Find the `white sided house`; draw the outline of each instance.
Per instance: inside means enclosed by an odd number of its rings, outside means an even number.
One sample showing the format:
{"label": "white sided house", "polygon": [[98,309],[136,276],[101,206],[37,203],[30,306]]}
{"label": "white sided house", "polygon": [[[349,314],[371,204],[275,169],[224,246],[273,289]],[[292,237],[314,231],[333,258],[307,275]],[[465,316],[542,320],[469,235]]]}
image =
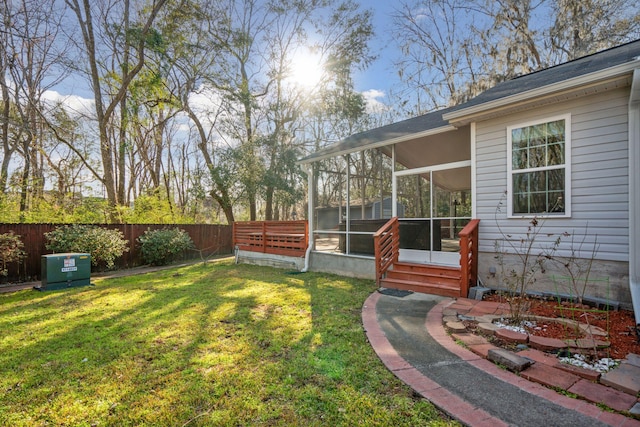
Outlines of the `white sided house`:
{"label": "white sided house", "polygon": [[[636,41],[502,83],[463,104],[354,135],[300,160],[309,176],[309,248],[306,269],[375,278],[381,286],[466,297],[469,288],[478,285],[495,289],[514,287],[514,276],[523,276],[524,257],[528,256],[528,268],[535,270],[535,280],[527,285],[525,291],[583,297],[620,303],[640,313],[640,189],[640,41]],[[370,209],[376,201],[387,209]]]}

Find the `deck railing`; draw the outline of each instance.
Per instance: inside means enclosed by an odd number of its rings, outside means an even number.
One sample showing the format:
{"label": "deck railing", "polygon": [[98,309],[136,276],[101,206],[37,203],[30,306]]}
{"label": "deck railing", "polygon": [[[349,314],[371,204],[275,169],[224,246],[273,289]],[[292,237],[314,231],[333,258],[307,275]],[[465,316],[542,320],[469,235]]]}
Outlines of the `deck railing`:
{"label": "deck railing", "polygon": [[233,227],[233,238],[234,246],[242,250],[272,254],[299,257],[304,256],[308,245],[308,222],[303,220],[298,221],[258,221],[234,222]]}
{"label": "deck railing", "polygon": [[479,219],[473,219],[459,232],[460,242],[460,259],[461,271],[460,294],[463,298],[468,296],[469,287],[477,283],[478,271],[478,231]]}
{"label": "deck railing", "polygon": [[384,276],[386,272],[394,263],[398,261],[400,241],[399,234],[399,222],[397,217],[393,217],[373,235],[375,256],[376,276],[376,284],[379,286],[381,280]]}

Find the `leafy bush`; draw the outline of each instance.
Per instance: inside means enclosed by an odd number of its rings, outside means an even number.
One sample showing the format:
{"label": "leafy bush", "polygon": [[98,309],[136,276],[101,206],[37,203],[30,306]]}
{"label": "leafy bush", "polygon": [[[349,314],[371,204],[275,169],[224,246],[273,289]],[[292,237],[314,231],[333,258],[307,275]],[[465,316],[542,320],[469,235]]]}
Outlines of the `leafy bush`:
{"label": "leafy bush", "polygon": [[174,260],[185,251],[194,247],[194,243],[188,234],[182,229],[175,228],[169,229],[148,230],[137,239],[141,245],[141,251],[143,259],[146,263],[153,265],[165,265]]}
{"label": "leafy bush", "polygon": [[107,229],[98,226],[82,225],[71,225],[67,226],[63,226],[45,234],[47,241],[46,248],[57,253],[68,252],[83,252],[90,253],[92,265],[97,266],[103,264],[109,269],[113,268],[115,259],[123,255],[123,253],[129,250],[128,246],[128,242],[120,231]]}
{"label": "leafy bush", "polygon": [[0,234],[0,276],[7,276],[8,272],[6,267],[8,263],[20,261],[25,255],[24,246],[21,240],[21,236],[15,234],[12,232]]}

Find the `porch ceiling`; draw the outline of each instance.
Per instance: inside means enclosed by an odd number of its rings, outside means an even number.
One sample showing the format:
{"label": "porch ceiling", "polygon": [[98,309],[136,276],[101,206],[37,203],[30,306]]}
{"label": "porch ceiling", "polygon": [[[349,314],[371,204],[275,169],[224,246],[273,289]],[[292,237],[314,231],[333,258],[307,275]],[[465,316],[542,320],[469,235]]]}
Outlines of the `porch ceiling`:
{"label": "porch ceiling", "polygon": [[[467,160],[470,160],[470,127],[466,126],[462,128],[439,134],[412,139],[396,144],[396,161],[403,165],[408,169],[430,166]],[[386,154],[390,155],[391,150],[390,147],[385,147]]]}
{"label": "porch ceiling", "polygon": [[442,119],[442,115],[452,109],[448,108],[424,115],[352,135],[341,141],[319,150],[297,162],[301,164],[309,163],[368,149],[386,147],[406,141],[448,132],[457,129]]}
{"label": "porch ceiling", "polygon": [[[395,144],[396,150],[396,161],[408,169],[412,169],[462,161],[470,160],[470,126],[465,127],[447,132],[413,139]],[[451,191],[470,190],[471,175],[470,168],[464,168],[434,172],[434,184],[441,188]],[[384,147],[383,152],[390,156],[391,152],[390,147]]]}

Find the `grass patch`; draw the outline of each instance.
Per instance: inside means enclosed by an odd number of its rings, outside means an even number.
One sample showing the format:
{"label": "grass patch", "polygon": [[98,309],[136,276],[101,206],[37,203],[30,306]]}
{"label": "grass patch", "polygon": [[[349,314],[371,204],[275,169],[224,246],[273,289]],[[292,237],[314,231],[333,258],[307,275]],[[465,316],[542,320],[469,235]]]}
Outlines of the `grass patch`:
{"label": "grass patch", "polygon": [[414,397],[412,391],[386,370],[367,343],[361,324],[361,305],[375,287],[374,282],[314,273],[291,275],[273,268],[233,264],[226,261],[190,266],[135,276],[95,280],[96,286],[46,292],[23,291],[0,296],[0,425],[24,426],[53,425],[95,426],[328,425],[379,425],[384,426],[451,425],[430,403]]}

